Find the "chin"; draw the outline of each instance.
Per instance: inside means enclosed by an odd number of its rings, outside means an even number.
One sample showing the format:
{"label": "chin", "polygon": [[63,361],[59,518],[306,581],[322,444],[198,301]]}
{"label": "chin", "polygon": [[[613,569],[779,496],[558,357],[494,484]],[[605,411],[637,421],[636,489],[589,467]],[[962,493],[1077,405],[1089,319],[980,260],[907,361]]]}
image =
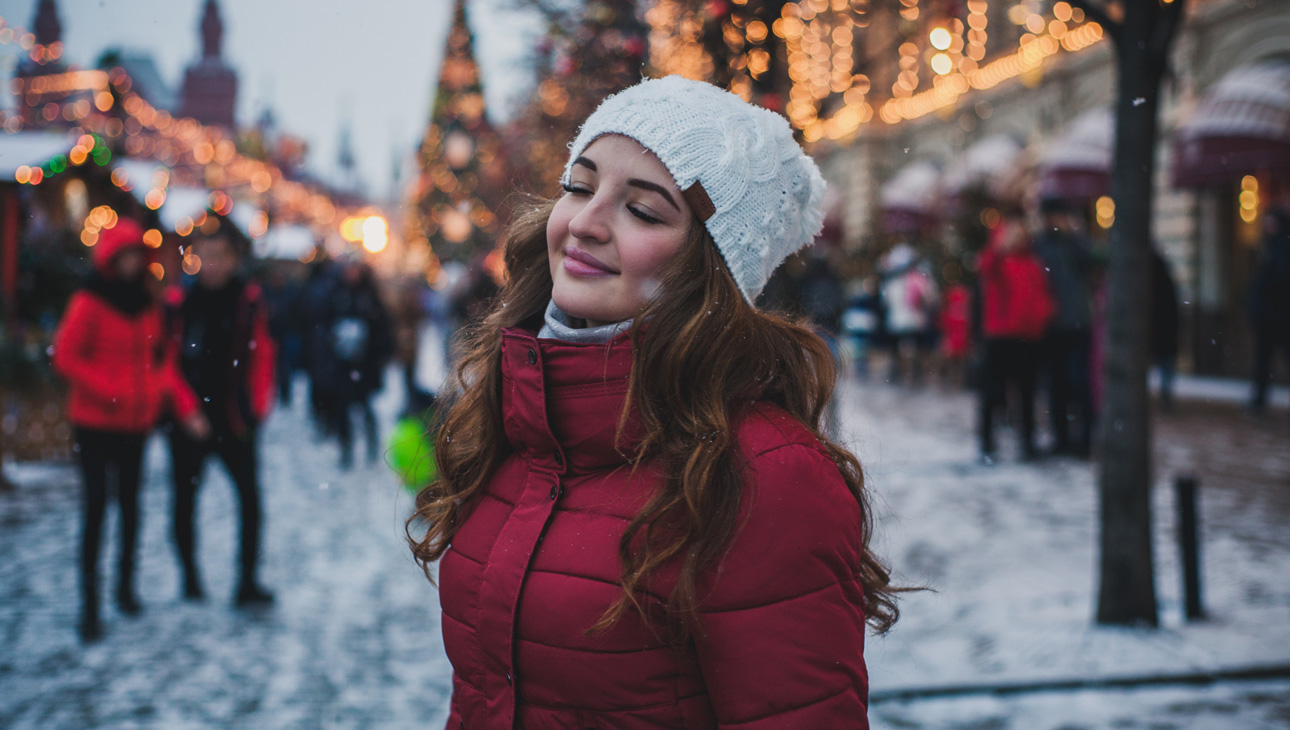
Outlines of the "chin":
{"label": "chin", "polygon": [[558,308],[570,317],[599,322],[616,322],[628,319],[631,315],[623,316],[621,312],[605,306],[606,295],[592,291],[569,291],[565,288],[558,285],[553,289],[552,300]]}

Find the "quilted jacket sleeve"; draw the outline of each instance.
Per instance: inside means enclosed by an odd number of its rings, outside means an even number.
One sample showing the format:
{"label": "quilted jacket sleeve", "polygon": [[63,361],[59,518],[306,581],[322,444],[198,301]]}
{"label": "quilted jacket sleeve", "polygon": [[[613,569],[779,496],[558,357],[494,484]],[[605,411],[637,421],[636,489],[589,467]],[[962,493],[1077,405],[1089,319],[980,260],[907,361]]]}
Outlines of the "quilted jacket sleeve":
{"label": "quilted jacket sleeve", "polygon": [[96,315],[96,304],[90,295],[78,291],[71,298],[53,340],[52,367],[73,386],[95,399],[108,402],[117,392],[109,372],[95,361],[92,350],[95,339]]}
{"label": "quilted jacket sleeve", "polygon": [[701,630],[695,638],[700,665],[721,729],[756,730],[867,729],[868,678],[863,656],[865,628],[863,591],[856,575],[862,543],[861,512],[834,463],[814,446],[789,443],[753,456],[747,472],[745,520],[727,555],[707,586],[701,610]]}

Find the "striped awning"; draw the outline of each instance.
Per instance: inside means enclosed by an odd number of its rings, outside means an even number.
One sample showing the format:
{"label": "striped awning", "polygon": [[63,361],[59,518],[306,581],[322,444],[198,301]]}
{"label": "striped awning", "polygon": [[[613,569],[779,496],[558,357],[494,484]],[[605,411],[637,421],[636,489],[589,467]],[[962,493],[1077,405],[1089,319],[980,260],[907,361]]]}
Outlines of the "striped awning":
{"label": "striped awning", "polygon": [[1232,70],[1211,88],[1201,100],[1192,116],[1178,131],[1174,140],[1172,173],[1175,185],[1182,187],[1200,187],[1232,181],[1244,175],[1267,170],[1290,174],[1290,63],[1283,61],[1266,61]]}

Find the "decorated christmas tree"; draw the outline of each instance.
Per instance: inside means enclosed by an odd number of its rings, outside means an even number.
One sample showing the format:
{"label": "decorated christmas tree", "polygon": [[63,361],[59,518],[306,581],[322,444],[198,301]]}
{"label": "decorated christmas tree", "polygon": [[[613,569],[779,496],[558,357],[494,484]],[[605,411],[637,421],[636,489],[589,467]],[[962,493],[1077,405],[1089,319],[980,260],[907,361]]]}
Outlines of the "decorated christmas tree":
{"label": "decorated christmas tree", "polygon": [[454,19],[449,35],[430,123],[420,150],[420,174],[412,192],[413,214],[408,226],[411,241],[421,240],[430,246],[437,260],[476,264],[497,246],[500,229],[498,218],[500,205],[508,192],[509,181],[502,159],[498,137],[486,118],[478,66],[473,53],[473,37],[467,25],[463,0],[456,0]]}

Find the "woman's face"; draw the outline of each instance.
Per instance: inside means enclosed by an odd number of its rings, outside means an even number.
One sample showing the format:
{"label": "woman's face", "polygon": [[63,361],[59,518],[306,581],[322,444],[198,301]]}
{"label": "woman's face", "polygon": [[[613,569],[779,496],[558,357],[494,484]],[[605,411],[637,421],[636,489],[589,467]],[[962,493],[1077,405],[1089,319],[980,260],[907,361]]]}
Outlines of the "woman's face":
{"label": "woman's face", "polygon": [[112,260],[112,265],[116,278],[125,281],[133,281],[140,278],[147,263],[147,255],[142,247],[133,246],[117,253]]}
{"label": "woman's face", "polygon": [[231,281],[241,263],[241,258],[233,244],[223,236],[199,239],[195,244],[195,252],[202,263],[197,275],[198,283],[206,289],[221,289]]}
{"label": "woman's face", "polygon": [[658,290],[662,268],[680,250],[688,235],[694,216],[666,168],[656,156],[633,139],[617,134],[599,137],[575,160],[565,194],[556,202],[547,224],[548,257],[553,281],[552,301],[567,315],[586,320],[588,327],[632,319]]}

